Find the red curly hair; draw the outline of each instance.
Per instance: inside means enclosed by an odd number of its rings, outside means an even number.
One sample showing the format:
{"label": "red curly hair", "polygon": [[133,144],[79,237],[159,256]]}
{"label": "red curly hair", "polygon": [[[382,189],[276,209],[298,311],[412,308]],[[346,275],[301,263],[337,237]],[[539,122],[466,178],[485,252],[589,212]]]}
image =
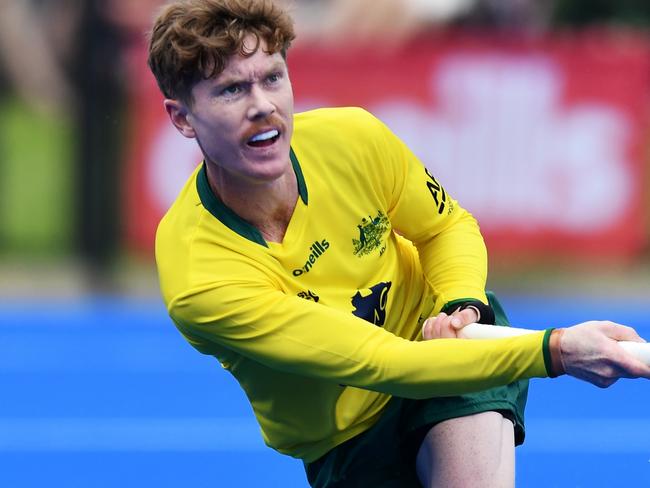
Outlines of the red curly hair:
{"label": "red curly hair", "polygon": [[[280,52],[284,58],[295,35],[292,20],[288,13],[269,0],[178,0],[164,7],[156,19],[150,35],[148,64],[157,81],[158,85],[165,97],[180,100],[188,104],[192,103],[191,89],[199,80],[212,78],[222,72],[229,58],[234,55],[251,56],[257,49],[261,41],[265,41],[268,54]],[[253,35],[257,40],[256,46],[251,50],[242,43],[247,35]]]}

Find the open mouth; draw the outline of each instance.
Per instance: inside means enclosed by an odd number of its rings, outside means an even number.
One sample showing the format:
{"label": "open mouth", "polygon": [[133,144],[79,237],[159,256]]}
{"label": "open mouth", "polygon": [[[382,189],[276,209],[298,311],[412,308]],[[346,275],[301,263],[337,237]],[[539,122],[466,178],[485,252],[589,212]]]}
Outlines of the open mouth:
{"label": "open mouth", "polygon": [[269,146],[273,144],[277,141],[280,136],[280,132],[276,129],[272,129],[267,131],[257,134],[250,138],[247,143],[249,146],[256,147],[264,147]]}

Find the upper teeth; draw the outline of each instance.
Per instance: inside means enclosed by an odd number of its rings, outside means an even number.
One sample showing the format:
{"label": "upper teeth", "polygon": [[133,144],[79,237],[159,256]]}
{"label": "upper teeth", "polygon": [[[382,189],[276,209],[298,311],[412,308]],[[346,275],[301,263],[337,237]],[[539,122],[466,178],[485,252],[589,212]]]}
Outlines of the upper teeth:
{"label": "upper teeth", "polygon": [[256,135],[250,139],[251,142],[255,142],[260,141],[267,140],[277,136],[279,134],[278,130],[274,129],[269,131],[259,134]]}

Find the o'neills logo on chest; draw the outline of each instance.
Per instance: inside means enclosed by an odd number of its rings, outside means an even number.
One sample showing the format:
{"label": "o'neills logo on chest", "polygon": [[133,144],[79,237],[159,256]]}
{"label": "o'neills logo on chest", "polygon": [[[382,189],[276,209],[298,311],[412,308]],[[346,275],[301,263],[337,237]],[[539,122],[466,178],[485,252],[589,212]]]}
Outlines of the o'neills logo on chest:
{"label": "o'neills logo on chest", "polygon": [[319,242],[317,241],[312,244],[309,249],[311,252],[308,257],[304,265],[300,268],[294,269],[292,273],[295,276],[299,276],[310,271],[317,261],[319,257],[323,255],[330,246],[330,245],[326,239],[324,239]]}

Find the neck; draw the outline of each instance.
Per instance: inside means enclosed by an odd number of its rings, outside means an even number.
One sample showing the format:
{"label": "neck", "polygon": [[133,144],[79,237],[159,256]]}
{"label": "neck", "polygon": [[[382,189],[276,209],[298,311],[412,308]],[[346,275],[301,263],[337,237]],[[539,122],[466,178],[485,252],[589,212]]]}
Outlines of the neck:
{"label": "neck", "polygon": [[212,190],[222,201],[226,205],[240,217],[256,227],[267,242],[282,242],[298,198],[298,186],[292,166],[288,164],[288,170],[280,177],[273,181],[262,183],[246,181],[233,178],[216,165],[208,163],[206,168],[208,181]]}

